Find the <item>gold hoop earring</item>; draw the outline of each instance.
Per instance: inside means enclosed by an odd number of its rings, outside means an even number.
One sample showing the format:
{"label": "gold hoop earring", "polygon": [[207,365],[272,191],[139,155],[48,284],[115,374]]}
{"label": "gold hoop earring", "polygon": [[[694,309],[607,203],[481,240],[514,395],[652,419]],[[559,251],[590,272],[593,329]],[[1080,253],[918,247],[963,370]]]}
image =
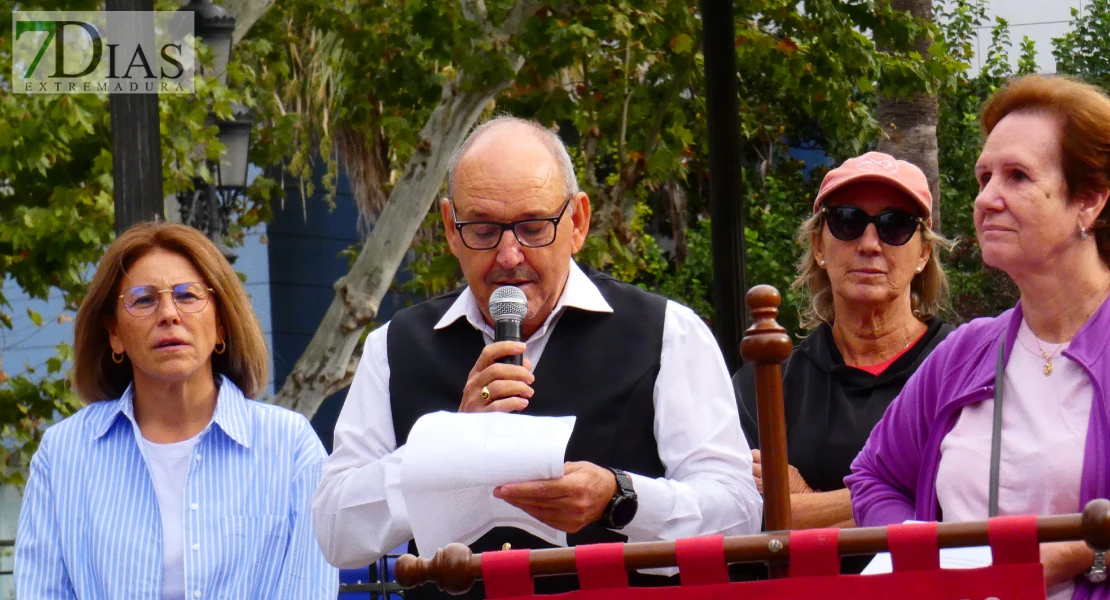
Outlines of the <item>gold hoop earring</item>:
{"label": "gold hoop earring", "polygon": [[220,340],[216,345],[213,351],[217,354],[223,354],[227,348],[227,344],[224,340]]}
{"label": "gold hoop earring", "polygon": [[123,353],[118,354],[112,350],[111,355],[112,361],[116,364],[122,364],[124,361],[126,355]]}

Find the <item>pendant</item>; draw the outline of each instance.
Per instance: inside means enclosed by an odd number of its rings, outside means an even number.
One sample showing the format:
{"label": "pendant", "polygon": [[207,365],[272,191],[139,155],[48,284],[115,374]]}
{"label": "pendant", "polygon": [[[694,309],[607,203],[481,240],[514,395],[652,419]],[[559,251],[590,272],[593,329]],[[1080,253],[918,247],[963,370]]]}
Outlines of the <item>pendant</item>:
{"label": "pendant", "polygon": [[1053,366],[1051,362],[1046,362],[1044,366],[1043,371],[1045,376],[1049,376],[1053,371]]}

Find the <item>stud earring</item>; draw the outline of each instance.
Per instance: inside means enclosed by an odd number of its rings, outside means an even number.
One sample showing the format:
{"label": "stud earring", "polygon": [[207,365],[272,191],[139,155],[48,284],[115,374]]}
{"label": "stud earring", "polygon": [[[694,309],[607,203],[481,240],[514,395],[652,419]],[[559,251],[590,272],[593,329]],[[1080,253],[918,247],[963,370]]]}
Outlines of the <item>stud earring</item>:
{"label": "stud earring", "polygon": [[819,264],[823,269],[826,265],[826,261],[822,259],[822,260],[819,261]]}

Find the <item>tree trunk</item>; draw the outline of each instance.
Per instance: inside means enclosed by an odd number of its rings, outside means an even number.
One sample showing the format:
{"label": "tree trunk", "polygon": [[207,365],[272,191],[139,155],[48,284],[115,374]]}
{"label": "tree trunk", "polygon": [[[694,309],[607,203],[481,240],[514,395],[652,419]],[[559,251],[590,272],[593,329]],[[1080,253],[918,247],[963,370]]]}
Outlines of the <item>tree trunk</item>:
{"label": "tree trunk", "polygon": [[[882,94],[880,89],[877,110],[877,115],[885,134],[879,145],[879,150],[915,164],[923,170],[928,180],[933,200],[933,230],[941,232],[941,224],[937,131],[938,117],[938,98],[934,95],[919,94],[914,99],[896,99]],[[891,6],[896,9],[910,12],[918,21],[932,23],[934,17],[932,0],[890,0]],[[915,50],[924,58],[928,57],[929,41],[924,36],[916,42]]]}
{"label": "tree trunk", "polygon": [[678,267],[683,266],[688,254],[687,238],[686,234],[688,228],[687,209],[688,204],[686,192],[681,182],[672,177],[664,184],[663,189],[668,199],[672,228],[672,234],[675,246],[675,262]]}
{"label": "tree trunk", "polygon": [[223,0],[220,4],[224,7],[228,14],[235,18],[235,27],[233,33],[233,43],[238,43],[250,29],[264,14],[274,2],[274,0]]}
{"label": "tree trunk", "polygon": [[[439,191],[446,174],[450,157],[462,143],[489,101],[511,84],[511,80],[490,81],[461,72],[445,84],[441,100],[420,134],[422,142],[406,166],[349,273],[335,283],[336,296],[310,342],[272,402],[299,412],[310,418],[326,398],[349,385],[361,356],[359,341],[364,330],[375,316],[403,258]],[[500,31],[489,31],[489,36],[500,41],[517,34],[542,3],[538,0],[521,0],[506,20]],[[524,57],[514,55],[510,60],[513,74],[523,65]]]}

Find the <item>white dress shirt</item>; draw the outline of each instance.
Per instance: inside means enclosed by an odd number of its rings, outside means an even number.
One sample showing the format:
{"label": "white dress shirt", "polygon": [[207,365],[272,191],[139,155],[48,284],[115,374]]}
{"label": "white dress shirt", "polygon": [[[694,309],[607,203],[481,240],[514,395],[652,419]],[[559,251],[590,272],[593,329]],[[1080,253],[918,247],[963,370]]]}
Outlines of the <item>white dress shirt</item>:
{"label": "white dress shirt", "polygon": [[[638,511],[630,524],[620,531],[631,542],[668,540],[712,534],[739,535],[759,532],[762,519],[762,499],[754,484],[750,449],[742,432],[730,377],[713,335],[701,319],[687,307],[668,300],[666,307],[659,372],[654,387],[654,432],[666,476],[656,479],[630,473],[638,499]],[[334,433],[334,448],[313,499],[314,530],[327,560],[343,569],[367,565],[413,537],[400,487],[401,462],[405,448],[397,446],[390,405],[386,325],[370,333]],[[559,301],[546,322],[526,341],[525,356],[536,368],[557,321],[567,307],[597,312],[614,312],[591,280],[571,261],[569,277]],[[486,322],[472,293],[466,288],[434,328],[441,329],[463,317],[482,334],[487,344],[492,343],[495,332]]]}

